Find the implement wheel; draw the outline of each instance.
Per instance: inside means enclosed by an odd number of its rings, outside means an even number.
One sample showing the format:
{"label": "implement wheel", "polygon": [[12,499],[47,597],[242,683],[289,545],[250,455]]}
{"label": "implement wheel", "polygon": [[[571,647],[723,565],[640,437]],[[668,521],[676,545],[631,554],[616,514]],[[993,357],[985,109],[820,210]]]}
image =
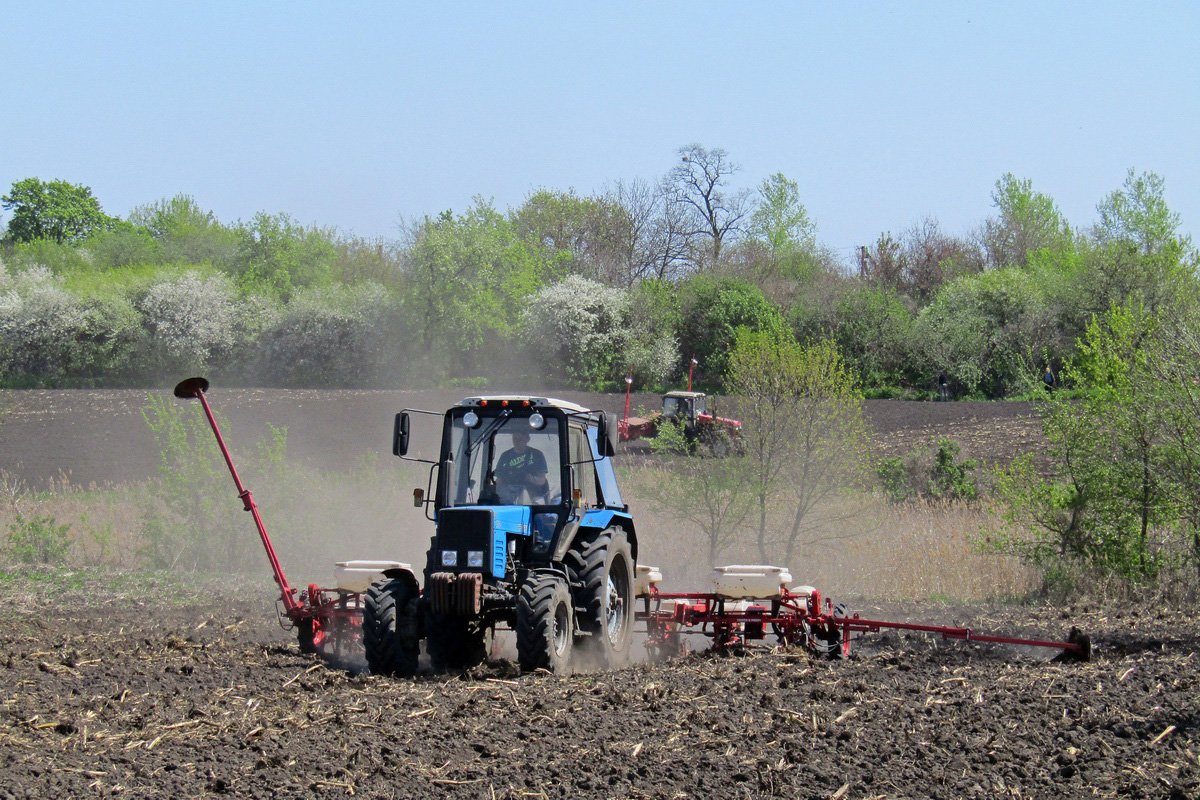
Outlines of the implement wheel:
{"label": "implement wheel", "polygon": [[418,590],[412,581],[395,578],[383,580],[371,586],[367,594],[363,616],[363,637],[366,659],[371,672],[378,675],[409,677],[417,672],[419,655]]}
{"label": "implement wheel", "polygon": [[580,630],[586,634],[579,643],[605,667],[619,665],[626,660],[631,642],[634,617],[634,582],[635,566],[625,529],[614,526],[601,531],[585,532],[574,542],[565,559],[574,583],[579,584],[574,594],[575,605],[580,608],[579,622]]}
{"label": "implement wheel", "polygon": [[297,621],[295,626],[297,633],[299,649],[301,653],[310,654],[315,654],[320,652],[317,642],[317,631],[314,619],[302,619]]}
{"label": "implement wheel", "polygon": [[569,671],[574,634],[574,616],[570,592],[565,581],[555,575],[533,574],[522,587],[517,603],[516,628],[516,641],[520,666],[525,671],[544,669],[557,674]]}

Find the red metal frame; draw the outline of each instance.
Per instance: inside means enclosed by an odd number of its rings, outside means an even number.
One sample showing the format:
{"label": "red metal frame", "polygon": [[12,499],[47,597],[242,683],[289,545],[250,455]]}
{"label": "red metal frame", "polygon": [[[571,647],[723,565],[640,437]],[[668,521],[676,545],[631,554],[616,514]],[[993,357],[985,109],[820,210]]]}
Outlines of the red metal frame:
{"label": "red metal frame", "polygon": [[300,633],[301,645],[305,645],[306,634],[311,633],[311,647],[319,652],[336,655],[360,639],[362,598],[360,594],[340,589],[326,589],[310,583],[304,592],[299,592],[289,584],[253,497],[252,492],[244,486],[237,471],[205,394],[208,388],[208,381],[202,378],[191,378],[177,385],[174,392],[178,398],[198,398],[232,477],[245,510],[251,513],[270,564],[275,581],[280,589],[281,617],[286,617]]}
{"label": "red metal frame", "polygon": [[[997,643],[1059,649],[1075,658],[1086,659],[1090,654],[1090,645],[1086,638],[1074,636],[1067,642],[979,634],[968,628],[862,619],[858,615],[846,616],[816,590],[806,596],[782,590],[779,597],[762,600],[749,600],[746,607],[729,598],[710,593],[665,593],[652,586],[649,593],[641,596],[643,608],[636,612],[636,618],[647,623],[647,647],[655,654],[669,656],[682,651],[681,633],[698,633],[711,638],[711,649],[716,651],[766,637],[768,625],[781,644],[803,646],[814,652],[848,656],[853,635],[891,629],[917,631],[939,634],[945,639]],[[671,610],[663,609],[663,602],[673,602]]]}

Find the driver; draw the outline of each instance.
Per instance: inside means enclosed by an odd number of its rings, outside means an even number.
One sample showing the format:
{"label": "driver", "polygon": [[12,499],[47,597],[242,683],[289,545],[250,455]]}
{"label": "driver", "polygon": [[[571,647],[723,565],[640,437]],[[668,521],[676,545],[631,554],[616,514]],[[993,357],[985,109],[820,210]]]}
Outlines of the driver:
{"label": "driver", "polygon": [[544,455],[539,449],[529,447],[530,435],[527,431],[517,431],[512,434],[513,447],[501,454],[496,463],[494,473],[498,495],[502,504],[514,505],[524,489],[528,489],[532,504],[545,503],[549,485],[547,477],[547,463]]}

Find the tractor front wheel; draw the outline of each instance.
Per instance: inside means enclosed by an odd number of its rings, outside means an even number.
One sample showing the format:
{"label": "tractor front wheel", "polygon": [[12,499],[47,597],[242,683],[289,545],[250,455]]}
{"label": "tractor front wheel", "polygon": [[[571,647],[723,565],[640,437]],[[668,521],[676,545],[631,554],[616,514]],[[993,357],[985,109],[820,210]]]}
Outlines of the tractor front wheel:
{"label": "tractor front wheel", "polygon": [[419,653],[418,591],[413,582],[398,578],[384,580],[372,585],[367,594],[363,615],[363,637],[366,659],[371,672],[378,675],[409,677],[417,673]]}
{"label": "tractor front wheel", "polygon": [[566,673],[569,668],[574,635],[574,615],[569,588],[563,578],[547,574],[533,574],[522,587],[517,603],[516,626],[516,641],[520,666],[525,671],[544,669],[554,673]]}
{"label": "tractor front wheel", "polygon": [[566,562],[578,587],[575,591],[575,604],[580,608],[579,625],[586,638],[581,643],[598,658],[600,667],[617,666],[627,658],[631,642],[634,617],[634,563],[628,538],[624,529],[614,526],[601,531],[585,532],[573,544],[566,557]]}

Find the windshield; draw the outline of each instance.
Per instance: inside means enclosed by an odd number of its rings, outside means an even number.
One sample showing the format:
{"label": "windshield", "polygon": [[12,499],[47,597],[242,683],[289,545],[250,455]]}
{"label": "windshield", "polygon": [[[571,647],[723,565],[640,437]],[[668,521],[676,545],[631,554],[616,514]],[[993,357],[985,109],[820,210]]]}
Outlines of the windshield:
{"label": "windshield", "polygon": [[464,424],[465,414],[456,414],[452,421],[450,449],[454,461],[448,465],[446,506],[481,505],[546,505],[560,503],[562,498],[560,450],[559,445],[561,420],[546,416],[542,429],[533,429],[529,417],[505,415],[480,417],[472,428]]}

